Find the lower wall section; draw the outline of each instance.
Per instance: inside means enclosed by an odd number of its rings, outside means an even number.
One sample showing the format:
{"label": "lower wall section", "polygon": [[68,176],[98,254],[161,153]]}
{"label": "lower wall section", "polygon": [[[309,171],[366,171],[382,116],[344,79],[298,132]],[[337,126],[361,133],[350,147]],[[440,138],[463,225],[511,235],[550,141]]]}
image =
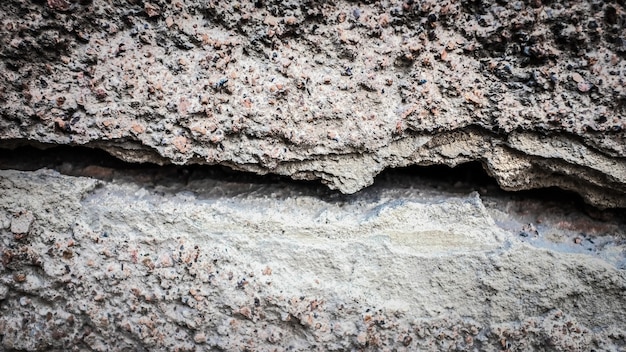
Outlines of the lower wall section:
{"label": "lower wall section", "polygon": [[0,171],[0,253],[0,340],[5,350],[241,350],[255,351],[364,350],[500,350],[523,351],[545,348],[564,351],[617,350],[626,346],[626,279],[623,223],[596,222],[581,215],[559,219],[541,213],[542,221],[528,222],[528,213],[538,209],[529,203],[513,203],[464,191],[450,192],[432,187],[371,189],[353,196],[331,195],[275,184],[252,184],[205,179],[145,185],[133,180],[104,182],[86,178],[64,176],[50,171]]}

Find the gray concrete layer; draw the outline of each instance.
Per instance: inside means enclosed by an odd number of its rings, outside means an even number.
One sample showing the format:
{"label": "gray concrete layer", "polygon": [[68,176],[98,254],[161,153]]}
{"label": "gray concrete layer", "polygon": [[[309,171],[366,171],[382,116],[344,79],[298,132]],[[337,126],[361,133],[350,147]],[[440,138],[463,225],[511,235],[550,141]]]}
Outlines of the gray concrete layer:
{"label": "gray concrete layer", "polygon": [[559,205],[565,214],[534,201],[514,202],[497,195],[483,196],[463,190],[439,189],[424,182],[418,187],[407,187],[396,180],[388,181],[393,187],[374,188],[353,197],[333,195],[321,196],[307,188],[200,178],[181,182],[142,182],[116,177],[110,183],[89,178],[64,176],[52,171],[21,172],[0,170],[0,343],[4,350],[133,350],[330,351],[356,350],[371,351],[450,350],[511,351],[548,350],[563,351],[617,351],[626,347],[626,262],[623,223],[615,220],[598,221]]}

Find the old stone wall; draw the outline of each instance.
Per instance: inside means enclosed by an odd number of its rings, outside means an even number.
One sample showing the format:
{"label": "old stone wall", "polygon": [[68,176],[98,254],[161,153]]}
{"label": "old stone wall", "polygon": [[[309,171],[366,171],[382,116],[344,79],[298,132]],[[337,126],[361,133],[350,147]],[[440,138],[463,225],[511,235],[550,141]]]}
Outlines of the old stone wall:
{"label": "old stone wall", "polygon": [[[0,2],[0,351],[58,351],[413,351],[417,350],[532,351],[619,351],[626,348],[626,50],[626,10],[622,1],[276,1],[8,0]],[[494,181],[474,182],[481,170],[456,168],[428,177],[428,169],[388,170],[412,166],[455,165],[477,162]]]}

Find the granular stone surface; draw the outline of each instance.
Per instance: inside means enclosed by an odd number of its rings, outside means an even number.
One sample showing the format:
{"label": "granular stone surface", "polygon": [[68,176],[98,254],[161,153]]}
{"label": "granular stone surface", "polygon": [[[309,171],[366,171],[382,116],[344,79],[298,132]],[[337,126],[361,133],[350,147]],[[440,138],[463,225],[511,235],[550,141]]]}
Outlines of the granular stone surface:
{"label": "granular stone surface", "polygon": [[[391,0],[387,1],[39,0],[0,0],[0,351],[624,351],[626,344],[626,12],[623,1],[433,1]],[[468,183],[457,174],[479,179],[482,171],[466,166],[445,171],[446,177],[424,177],[403,167],[477,163],[496,182]]]}
{"label": "granular stone surface", "polygon": [[625,77],[626,63],[625,9],[619,2],[577,1],[331,1],[135,1],[67,0],[27,1],[11,0],[0,3],[0,138],[4,146],[65,144],[97,147],[129,161],[220,164],[239,170],[287,175],[295,179],[317,179],[343,192],[353,193],[372,183],[375,175],[387,168],[410,165],[457,164],[477,159],[504,189],[514,190],[554,186],[574,190],[599,207],[626,207]]}

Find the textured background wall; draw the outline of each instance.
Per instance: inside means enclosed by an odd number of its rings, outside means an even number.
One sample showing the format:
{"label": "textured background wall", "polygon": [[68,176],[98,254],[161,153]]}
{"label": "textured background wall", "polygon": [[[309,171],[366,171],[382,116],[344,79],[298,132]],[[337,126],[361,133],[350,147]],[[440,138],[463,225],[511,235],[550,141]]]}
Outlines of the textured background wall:
{"label": "textured background wall", "polygon": [[[260,351],[357,350],[507,350],[616,351],[626,348],[626,180],[625,101],[626,10],[621,2],[499,1],[261,1],[249,2],[201,1],[8,0],[0,3],[0,148],[0,204],[0,350],[237,350]],[[373,187],[374,177],[386,169],[412,165],[454,165],[476,160],[506,191],[555,186],[578,193],[589,206],[562,192],[506,194],[494,185],[422,178],[412,173],[384,174]],[[141,167],[85,158],[78,146],[104,150],[122,160],[186,166]],[[284,175],[297,180],[320,180],[325,186],[197,168],[196,164],[221,165],[235,170]],[[24,145],[49,148],[59,144],[76,149],[50,149],[43,164]],[[23,171],[43,166],[58,170]]]}

